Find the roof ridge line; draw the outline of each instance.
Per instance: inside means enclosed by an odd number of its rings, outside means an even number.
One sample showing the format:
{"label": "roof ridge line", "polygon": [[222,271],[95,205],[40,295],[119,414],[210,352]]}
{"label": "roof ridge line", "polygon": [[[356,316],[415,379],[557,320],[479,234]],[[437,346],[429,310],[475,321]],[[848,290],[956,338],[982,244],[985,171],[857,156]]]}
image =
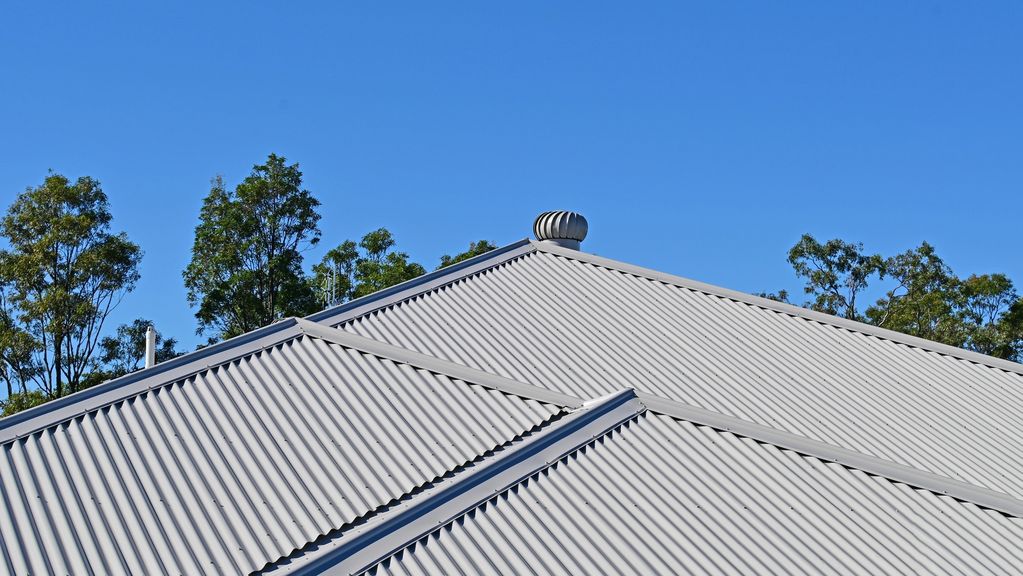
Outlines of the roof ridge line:
{"label": "roof ridge line", "polygon": [[139,370],[101,384],[0,419],[0,445],[9,442],[103,407],[176,382],[208,369],[287,341],[304,334],[343,346],[518,396],[563,407],[574,408],[582,405],[583,400],[544,388],[524,383],[340,330],[302,318],[290,317],[256,330],[180,356],[149,368]]}
{"label": "roof ridge line", "polygon": [[335,317],[339,316],[346,320],[396,303],[415,295],[435,289],[536,250],[536,245],[529,238],[524,238],[511,244],[484,253],[447,267],[436,270],[398,284],[305,317],[308,321],[319,322],[330,322]]}
{"label": "roof ridge line", "polygon": [[562,247],[546,242],[531,241],[536,250],[668,284],[728,299],[852,331],[896,342],[905,345],[987,366],[993,368],[1023,375],[1023,364],[995,357],[844,318],[706,283],[613,259]]}
{"label": "roof ridge line", "polygon": [[1023,500],[1005,493],[853,450],[703,408],[664,398],[646,392],[638,392],[639,397],[650,411],[751,439],[755,441],[815,458],[822,461],[836,463],[845,467],[935,493],[945,495],[1011,516],[1023,518]]}
{"label": "roof ridge line", "polygon": [[0,418],[0,445],[31,434],[110,404],[127,399],[152,389],[168,385],[205,370],[291,339],[303,333],[297,318],[287,318],[255,330],[179,356],[148,368],[138,370],[67,396],[61,397],[4,418]]}
{"label": "roof ridge line", "polygon": [[[633,389],[626,389],[586,403],[540,429],[519,437],[488,457],[465,468],[459,475],[443,478],[433,487],[421,492],[419,497],[400,503],[340,535],[334,540],[311,551],[294,572],[299,574],[312,573],[346,574],[359,573],[528,478],[645,411],[645,407]],[[295,561],[303,558],[291,556],[287,561]],[[279,560],[269,571],[281,566]]]}
{"label": "roof ridge line", "polygon": [[335,540],[356,526],[364,525],[371,519],[387,512],[402,503],[418,497],[433,486],[445,479],[454,477],[469,468],[483,461],[523,438],[543,430],[567,415],[571,413],[572,409],[560,409],[540,422],[481,452],[459,464],[448,469],[384,503],[377,506],[346,523],[323,532],[313,540],[300,545],[270,561],[253,573],[259,573],[269,570],[274,570],[301,554],[314,550],[321,545]]}
{"label": "roof ridge line", "polygon": [[298,329],[304,333],[323,340],[397,362],[521,397],[568,408],[577,408],[585,404],[583,399],[546,388],[522,382],[481,370],[383,342],[309,320],[296,318]]}

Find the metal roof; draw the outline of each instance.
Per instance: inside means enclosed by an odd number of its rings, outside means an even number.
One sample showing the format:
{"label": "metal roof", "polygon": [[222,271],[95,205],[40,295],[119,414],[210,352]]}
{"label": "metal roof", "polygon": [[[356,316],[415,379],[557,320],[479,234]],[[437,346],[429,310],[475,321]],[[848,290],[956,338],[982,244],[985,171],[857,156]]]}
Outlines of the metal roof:
{"label": "metal roof", "polygon": [[603,395],[625,386],[998,491],[1023,497],[1023,369],[1021,365],[684,279],[540,242],[524,241],[464,263],[463,269],[437,274],[317,315],[313,319],[384,342],[581,398]]}
{"label": "metal roof", "polygon": [[369,569],[370,574],[475,574],[479,573],[552,574],[666,574],[689,573],[728,574],[909,574],[1017,573],[1023,562],[1023,521],[927,492],[729,434],[647,411],[497,494],[441,526],[435,526]]}
{"label": "metal roof", "polygon": [[562,408],[388,359],[357,347],[361,339],[329,338],[335,331],[293,320],[266,330],[262,338],[237,341],[234,348],[197,354],[170,369],[144,371],[58,405],[29,411],[17,420],[0,420],[3,449],[0,465],[0,571],[15,574],[68,573],[248,573],[446,473],[558,413]]}
{"label": "metal roof", "polygon": [[15,573],[170,573],[465,572],[873,572],[1010,571],[1023,562],[1021,426],[1023,367],[858,325],[542,243],[522,242],[312,317],[345,330],[292,318],[0,421],[0,570]]}
{"label": "metal roof", "polygon": [[938,491],[921,490],[877,476],[664,413],[675,409],[663,404],[650,406],[630,389],[588,403],[521,436],[448,476],[431,483],[415,496],[381,510],[366,522],[350,527],[263,571],[268,574],[356,574],[595,573],[957,573],[1006,572],[1023,562],[1023,519],[958,501]]}

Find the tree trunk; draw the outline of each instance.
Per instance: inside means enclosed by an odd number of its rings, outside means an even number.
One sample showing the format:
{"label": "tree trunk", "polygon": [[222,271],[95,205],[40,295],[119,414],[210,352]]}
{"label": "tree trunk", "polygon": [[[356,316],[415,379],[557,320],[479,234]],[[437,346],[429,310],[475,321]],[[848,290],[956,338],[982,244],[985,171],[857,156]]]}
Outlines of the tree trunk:
{"label": "tree trunk", "polygon": [[56,378],[55,387],[55,397],[59,397],[63,396],[62,363],[63,359],[61,345],[62,347],[63,336],[55,335],[54,340],[54,370]]}

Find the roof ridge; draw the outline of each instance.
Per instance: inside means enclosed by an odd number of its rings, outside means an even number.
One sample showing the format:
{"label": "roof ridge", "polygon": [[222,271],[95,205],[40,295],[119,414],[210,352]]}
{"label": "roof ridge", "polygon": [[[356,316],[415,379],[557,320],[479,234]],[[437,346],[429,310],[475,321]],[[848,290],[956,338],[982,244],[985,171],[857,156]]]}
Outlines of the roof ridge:
{"label": "roof ridge", "polygon": [[290,562],[293,557],[306,551],[312,550],[325,543],[332,541],[346,531],[354,527],[363,525],[371,519],[412,498],[416,497],[438,482],[456,475],[507,447],[511,444],[542,429],[551,425],[571,412],[563,409],[529,428],[494,446],[426,481],[395,498],[381,504],[339,527],[333,528],[324,532],[316,538],[265,564],[256,573],[271,569],[277,565]]}
{"label": "roof ridge", "polygon": [[303,333],[296,318],[287,318],[250,332],[191,352],[148,368],[139,370],[64,397],[58,398],[7,417],[0,418],[0,444],[4,444],[83,414],[132,397],[153,389],[168,385],[210,368],[224,364],[238,358],[289,340]]}
{"label": "roof ridge", "polygon": [[[949,496],[1009,515],[1023,518],[1023,500],[998,491],[860,452],[700,407],[669,399],[647,392],[637,392],[650,411],[731,433],[828,462],[833,462],[893,481]],[[584,405],[583,399],[514,380],[382,342],[306,320],[298,320],[302,330],[314,336],[348,347],[510,394],[570,408]]]}
{"label": "roof ridge", "polygon": [[855,321],[768,299],[613,259],[526,238],[506,246],[363,297],[305,317],[311,321],[335,324],[353,319],[452,283],[531,252],[539,251],[700,292],[729,299],[827,325],[891,341],[908,346],[1013,373],[1023,375],[1023,364],[1010,361]]}
{"label": "roof ridge", "polygon": [[751,439],[766,444],[815,458],[822,461],[836,463],[848,468],[950,497],[1011,516],[1023,518],[1023,500],[1001,492],[945,476],[831,444],[710,410],[686,404],[639,391],[639,398],[646,404],[650,411]]}
{"label": "roof ridge", "polygon": [[295,318],[298,328],[305,334],[346,347],[450,377],[528,399],[575,409],[584,403],[583,399],[546,388],[522,382],[412,350],[404,348],[308,320]]}
{"label": "roof ridge", "polygon": [[484,253],[447,267],[436,270],[398,284],[305,317],[305,319],[315,322],[326,323],[339,316],[346,320],[385,307],[413,296],[433,290],[536,250],[536,244],[526,237],[511,244]]}
{"label": "roof ridge", "polygon": [[292,567],[296,573],[359,573],[417,540],[539,472],[644,412],[646,408],[633,389],[626,389],[586,403],[566,414],[520,435],[454,473],[443,477],[419,493],[419,497],[405,499],[320,544],[312,543],[312,549],[298,551],[263,568],[262,573],[288,567],[295,559],[302,562]]}
{"label": "roof ridge", "polygon": [[354,334],[301,318],[290,317],[243,335],[188,353],[176,358],[29,409],[0,420],[0,444],[4,444],[82,415],[155,389],[167,386],[209,369],[305,335],[384,358],[524,398],[567,408],[575,408],[584,403],[581,399],[544,388],[527,384]]}
{"label": "roof ridge", "polygon": [[987,366],[993,368],[1023,375],[1023,364],[995,357],[848,319],[710,284],[593,254],[561,247],[550,243],[531,241],[535,250],[587,263],[668,284],[728,299],[852,331],[888,340],[905,345]]}

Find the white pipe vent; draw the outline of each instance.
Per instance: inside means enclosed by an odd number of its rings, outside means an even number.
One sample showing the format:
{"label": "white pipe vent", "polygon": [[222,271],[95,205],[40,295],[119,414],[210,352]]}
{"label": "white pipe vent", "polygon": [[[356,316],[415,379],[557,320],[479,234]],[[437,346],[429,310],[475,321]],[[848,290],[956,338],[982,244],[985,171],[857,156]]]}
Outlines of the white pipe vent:
{"label": "white pipe vent", "polygon": [[153,326],[151,325],[147,327],[145,335],[145,368],[149,368],[155,365],[156,361],[156,332]]}
{"label": "white pipe vent", "polygon": [[563,247],[579,250],[581,241],[586,237],[588,230],[588,224],[585,218],[579,213],[568,211],[549,211],[539,214],[534,223],[534,233],[537,239],[543,241],[548,241]]}

